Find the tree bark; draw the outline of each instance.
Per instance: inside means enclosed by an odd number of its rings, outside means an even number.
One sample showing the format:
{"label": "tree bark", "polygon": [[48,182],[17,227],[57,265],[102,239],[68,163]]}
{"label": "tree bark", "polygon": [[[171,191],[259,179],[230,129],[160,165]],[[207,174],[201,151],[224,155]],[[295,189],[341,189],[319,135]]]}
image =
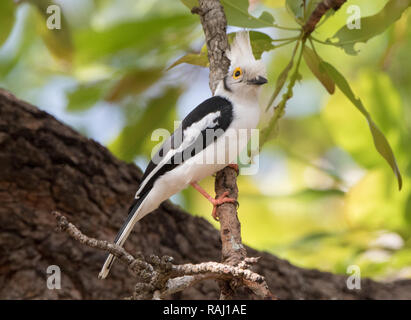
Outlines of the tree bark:
{"label": "tree bark", "polygon": [[[205,37],[210,66],[209,81],[210,90],[214,93],[218,84],[228,72],[230,65],[230,61],[226,55],[229,48],[228,40],[226,31],[227,27],[227,22],[223,7],[219,0],[198,0],[198,7],[193,7],[192,12],[199,14]],[[241,226],[238,216],[236,204],[231,203],[227,203],[217,207],[217,213],[220,224],[220,235],[222,246],[222,262],[229,265],[236,266],[248,256],[245,248],[242,243],[241,234]],[[216,173],[215,184],[215,190],[217,198],[222,196],[227,191],[230,198],[237,201],[238,195],[237,178],[237,174],[233,169],[226,167]],[[221,291],[220,296],[221,300],[231,299],[237,287],[233,282],[225,281],[219,281]]]}
{"label": "tree bark", "polygon": [[[68,238],[66,234],[55,231],[55,219],[50,213],[54,210],[60,210],[86,234],[101,239],[112,240],[124,220],[127,209],[141,178],[141,170],[132,164],[127,164],[117,159],[105,148],[94,141],[84,137],[48,114],[0,89],[0,299],[118,299],[130,295],[136,280],[130,277],[128,269],[119,263],[115,265],[107,280],[99,280],[97,276],[105,257],[104,252],[94,250]],[[167,200],[160,208],[137,224],[125,247],[131,252],[141,251],[145,255],[155,254],[174,256],[176,263],[197,263],[207,261],[218,261],[221,253],[221,244],[218,231],[204,219],[190,215]],[[347,290],[345,276],[299,268],[270,254],[247,248],[248,255],[262,257],[253,270],[265,277],[270,290],[281,299],[411,299],[411,280],[403,280],[390,283],[380,283],[367,279],[361,281],[361,290]],[[206,281],[173,296],[176,299],[217,299],[220,290],[214,281]],[[60,266],[62,277],[60,290],[47,289],[47,268],[50,264]]]}

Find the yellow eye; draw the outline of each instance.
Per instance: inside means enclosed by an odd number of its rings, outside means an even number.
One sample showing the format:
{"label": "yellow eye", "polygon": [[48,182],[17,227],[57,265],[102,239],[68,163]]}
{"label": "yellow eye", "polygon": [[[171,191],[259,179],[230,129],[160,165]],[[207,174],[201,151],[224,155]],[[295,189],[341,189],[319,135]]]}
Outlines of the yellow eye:
{"label": "yellow eye", "polygon": [[233,72],[233,76],[232,74],[233,79],[239,79],[237,78],[241,77],[242,73],[242,71],[240,67],[237,67]]}

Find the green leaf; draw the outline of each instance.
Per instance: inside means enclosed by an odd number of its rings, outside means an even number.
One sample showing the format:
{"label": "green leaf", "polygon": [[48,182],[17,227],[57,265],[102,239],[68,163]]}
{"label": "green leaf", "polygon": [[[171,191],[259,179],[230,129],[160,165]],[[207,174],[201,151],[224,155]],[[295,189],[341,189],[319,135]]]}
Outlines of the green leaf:
{"label": "green leaf", "polygon": [[249,14],[248,10],[249,4],[249,0],[221,0],[221,4],[223,5],[227,20],[227,22],[229,25],[241,27],[246,28],[257,28],[272,27],[274,23],[274,19],[272,15],[265,11],[257,18]]}
{"label": "green leaf", "polygon": [[261,2],[265,5],[269,7],[274,8],[283,7],[284,4],[284,0],[262,0]]}
{"label": "green leaf", "polygon": [[307,64],[308,67],[321,83],[330,94],[333,94],[335,90],[335,86],[334,81],[330,78],[326,72],[322,72],[322,70],[320,70],[320,65],[322,61],[320,57],[311,49],[305,45],[303,55],[304,59]]}
{"label": "green leaf", "polygon": [[204,44],[200,52],[201,53],[189,53],[175,61],[171,66],[166,69],[169,70],[178,65],[184,63],[205,67],[208,67],[209,63],[208,58],[207,48],[205,44]]}
{"label": "green leaf", "polygon": [[[284,69],[283,70],[278,77],[276,81],[276,86],[273,94],[270,99],[268,105],[267,103],[266,112],[269,109],[278,95],[283,87],[288,77],[288,75],[293,66],[294,60],[297,50],[299,46],[299,42],[298,41],[296,45],[294,48],[291,59]],[[294,82],[297,80],[298,76],[298,72],[293,75],[295,77]],[[264,139],[261,139],[262,143],[264,142]],[[287,98],[291,98],[291,95],[290,97]]]}
{"label": "green leaf", "polygon": [[107,86],[105,81],[101,81],[93,83],[79,85],[76,89],[67,93],[66,95],[68,102],[66,109],[68,111],[83,111],[88,109],[94,106],[102,97],[104,93]]}
{"label": "green leaf", "polygon": [[274,18],[269,12],[265,11],[259,16],[259,18],[258,19],[267,23],[268,24],[273,25],[274,23]]}
{"label": "green leaf", "polygon": [[287,9],[294,18],[297,23],[301,25],[305,24],[304,23],[304,8],[303,1],[301,0],[286,0],[286,7]]}
{"label": "green leaf", "polygon": [[[150,136],[153,130],[166,126],[163,119],[168,119],[166,115],[173,111],[181,91],[177,88],[168,88],[162,95],[151,100],[148,103],[142,114],[138,117],[132,117],[128,118],[128,122],[120,134],[109,146],[109,148],[114,155],[123,160],[130,162],[139,154],[145,143],[147,138]],[[156,122],[152,120],[156,118]]]}
{"label": "green leaf", "polygon": [[[147,52],[157,50],[161,44],[172,39],[176,39],[182,35],[186,34],[192,30],[197,21],[192,15],[184,14],[174,14],[170,16],[162,16],[148,17],[144,19],[112,25],[102,30],[87,29],[76,32],[74,39],[76,50],[76,55],[78,58],[79,62],[83,63],[96,60],[100,58],[106,58],[123,50],[128,49],[132,49],[135,56],[137,49],[141,48],[143,52]],[[171,40],[174,42],[178,40]]]}
{"label": "green leaf", "polygon": [[0,22],[1,20],[0,29],[0,47],[8,37],[14,24],[15,18],[15,9],[16,7],[12,0],[4,0],[0,2]]}
{"label": "green leaf", "polygon": [[[261,32],[255,31],[249,31],[250,42],[255,59],[260,59],[263,52],[268,51],[275,49],[275,45],[272,44],[273,42],[272,38],[266,34]],[[230,44],[231,44],[235,37],[236,33],[237,32],[233,32],[228,34],[228,40]]]}
{"label": "green leaf", "polygon": [[383,32],[392,24],[400,18],[402,14],[411,4],[411,0],[389,0],[385,6],[381,11],[374,15],[363,18],[361,18],[361,25],[360,29],[349,29],[346,25],[336,32],[334,36],[330,39],[327,40],[335,45],[343,48],[346,53],[354,55],[358,53],[354,47],[356,43],[365,42],[377,35],[381,34]]}
{"label": "green leaf", "polygon": [[136,69],[128,72],[118,80],[114,86],[110,90],[108,94],[106,95],[105,100],[109,102],[114,102],[119,101],[125,97],[129,95],[137,95],[141,93],[147,89],[157,81],[162,75],[162,69]]}
{"label": "green leaf", "polygon": [[198,0],[181,0],[182,3],[191,10],[194,7],[198,5]]}
{"label": "green leaf", "polygon": [[184,63],[186,63],[203,67],[208,67],[209,64],[207,56],[201,53],[189,53],[180,58],[176,61],[169,67],[166,69],[169,70],[178,65]]}
{"label": "green leaf", "polygon": [[372,119],[371,116],[365,108],[360,99],[356,97],[351,88],[348,82],[340,72],[327,62],[322,61],[320,65],[320,69],[324,70],[333,80],[338,87],[344,94],[364,116],[368,122],[375,146],[380,155],[385,159],[392,169],[398,180],[399,190],[402,186],[402,178],[395,157],[391,148],[387,140],[384,135],[377,126]]}
{"label": "green leaf", "polygon": [[272,40],[271,37],[264,33],[255,31],[251,31],[249,32],[252,49],[254,56],[256,59],[260,59],[263,52],[269,51],[275,48],[276,47],[272,44]]}
{"label": "green leaf", "polygon": [[67,21],[62,11],[61,12],[61,28],[52,30],[48,29],[46,22],[50,15],[47,12],[47,8],[51,5],[56,4],[50,0],[30,0],[28,2],[34,5],[38,9],[39,17],[37,23],[37,27],[40,34],[43,40],[49,51],[53,56],[62,61],[68,64],[72,62],[74,51],[74,47],[71,34],[71,30]]}
{"label": "green leaf", "polygon": [[24,14],[22,14],[19,28],[17,28],[16,37],[13,46],[12,52],[10,55],[10,50],[5,50],[2,52],[0,52],[0,77],[5,77],[19,62],[24,55],[28,52],[29,48],[36,40],[36,33],[33,27],[37,20],[37,12],[31,8],[26,8],[29,10],[22,10]]}
{"label": "green leaf", "polygon": [[293,65],[293,60],[291,60],[286,66],[283,70],[278,77],[276,81],[276,85],[275,90],[271,99],[273,101],[274,101],[280,92],[284,85],[288,77],[289,71],[292,69]]}

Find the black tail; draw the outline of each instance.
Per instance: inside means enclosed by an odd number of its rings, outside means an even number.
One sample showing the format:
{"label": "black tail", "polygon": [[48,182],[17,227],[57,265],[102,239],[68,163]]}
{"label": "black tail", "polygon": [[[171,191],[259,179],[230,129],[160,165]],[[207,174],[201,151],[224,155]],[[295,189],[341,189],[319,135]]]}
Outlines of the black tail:
{"label": "black tail", "polygon": [[[146,197],[148,193],[142,195],[137,199],[135,199],[129,209],[129,213],[126,220],[122,226],[116,237],[114,241],[115,244],[122,246],[132,229],[134,225],[138,220],[135,216],[138,214],[138,210]],[[100,270],[99,278],[106,278],[111,268],[115,258],[112,254],[109,254],[106,259],[101,271]]]}

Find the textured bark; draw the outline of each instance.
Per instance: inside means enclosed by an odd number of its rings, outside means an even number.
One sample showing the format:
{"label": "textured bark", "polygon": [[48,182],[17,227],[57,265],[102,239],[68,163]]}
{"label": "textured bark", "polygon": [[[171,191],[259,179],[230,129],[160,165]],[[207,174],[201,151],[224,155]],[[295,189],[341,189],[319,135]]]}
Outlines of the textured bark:
{"label": "textured bark", "polygon": [[[220,236],[222,243],[222,262],[232,265],[236,265],[246,258],[246,250],[242,243],[241,234],[241,226],[235,205],[229,203],[220,206],[218,209],[220,225]],[[228,190],[230,192],[228,196],[233,199],[238,199],[237,175],[234,169],[228,167],[218,173],[217,173],[215,185],[216,194],[219,196]]]}
{"label": "textured bark", "polygon": [[[208,57],[210,64],[209,83],[211,91],[214,92],[218,84],[228,72],[230,62],[225,53],[229,49],[227,34],[226,35],[227,22],[223,8],[219,0],[199,0],[199,7],[193,9],[193,11],[199,14],[205,36],[208,52]],[[236,205],[231,203],[227,203],[217,207],[217,214],[219,218],[221,231],[220,235],[222,242],[222,262],[232,265],[236,265],[243,261],[246,256],[246,250],[242,244],[241,233],[241,226],[238,218]],[[228,192],[228,196],[233,199],[237,200],[238,196],[237,177],[235,171],[231,168],[227,167],[216,173],[215,186],[216,197],[221,197],[224,192]]]}
{"label": "textured bark", "polygon": [[[228,73],[230,62],[226,55],[229,46],[226,32],[227,22],[223,8],[219,0],[198,0],[199,7],[193,8],[193,12],[198,13],[205,36],[208,53],[208,58],[210,63],[209,84],[211,91],[214,92],[218,84],[224,77]],[[217,213],[220,223],[220,235],[222,243],[222,262],[233,266],[237,265],[246,258],[247,254],[246,250],[242,243],[241,234],[241,225],[239,220],[236,206],[230,202],[217,207]],[[237,200],[238,196],[237,177],[233,169],[227,167],[216,173],[215,184],[215,189],[217,197],[221,197],[227,191],[230,198]],[[235,283],[224,281],[220,281],[219,285],[221,290],[220,299],[231,299],[234,293]]]}
{"label": "textured bark", "polygon": [[208,59],[210,64],[209,85],[213,94],[219,81],[222,80],[227,73],[230,63],[229,59],[226,57],[225,53],[228,49],[228,42],[226,33],[227,23],[223,8],[219,0],[199,0],[199,7],[194,7],[191,12],[199,14],[205,36],[208,53]]}
{"label": "textured bark", "polygon": [[[99,280],[97,276],[106,254],[87,247],[54,230],[56,222],[50,211],[60,210],[86,234],[101,239],[112,240],[124,220],[128,206],[138,186],[141,172],[135,165],[122,162],[113,157],[104,147],[72,130],[49,115],[0,89],[0,299],[118,299],[132,294],[135,281],[124,266],[117,262],[107,280]],[[219,234],[206,220],[188,214],[167,200],[160,208],[137,224],[125,247],[131,252],[140,251],[145,254],[169,255],[175,257],[176,263],[194,263],[219,260],[221,249]],[[246,248],[250,256],[262,256],[254,270],[265,277],[271,291],[281,299],[383,299],[396,298],[411,299],[411,279],[385,284],[363,279],[361,290],[347,290],[346,277],[318,271],[298,268],[270,254]],[[205,299],[218,298],[219,288],[215,281],[207,281],[175,295],[175,299]],[[47,275],[46,270],[49,265],[59,265],[62,273],[61,290],[48,290],[46,284]]]}

